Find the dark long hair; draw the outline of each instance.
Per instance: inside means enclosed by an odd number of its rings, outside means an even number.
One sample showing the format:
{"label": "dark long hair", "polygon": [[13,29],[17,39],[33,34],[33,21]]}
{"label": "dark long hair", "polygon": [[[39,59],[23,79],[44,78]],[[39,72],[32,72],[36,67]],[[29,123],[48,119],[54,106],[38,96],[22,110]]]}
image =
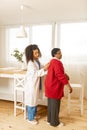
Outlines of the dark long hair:
{"label": "dark long hair", "polygon": [[27,64],[29,61],[30,60],[34,61],[33,60],[33,50],[36,50],[37,49],[39,53],[39,57],[41,57],[41,53],[39,47],[38,49],[38,45],[34,44],[32,44],[30,45],[25,48],[25,54]]}

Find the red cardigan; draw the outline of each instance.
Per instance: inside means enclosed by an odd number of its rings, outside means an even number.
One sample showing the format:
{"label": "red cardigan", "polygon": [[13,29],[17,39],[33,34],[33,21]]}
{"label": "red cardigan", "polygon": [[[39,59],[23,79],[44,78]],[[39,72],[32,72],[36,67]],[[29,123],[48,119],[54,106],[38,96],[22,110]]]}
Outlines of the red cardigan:
{"label": "red cardigan", "polygon": [[64,73],[64,68],[62,62],[56,58],[53,58],[50,63],[50,64],[47,75],[45,81],[45,93],[46,97],[51,98],[57,99],[61,99],[64,95],[63,89],[64,91],[64,85],[69,83],[68,82],[68,81]]}

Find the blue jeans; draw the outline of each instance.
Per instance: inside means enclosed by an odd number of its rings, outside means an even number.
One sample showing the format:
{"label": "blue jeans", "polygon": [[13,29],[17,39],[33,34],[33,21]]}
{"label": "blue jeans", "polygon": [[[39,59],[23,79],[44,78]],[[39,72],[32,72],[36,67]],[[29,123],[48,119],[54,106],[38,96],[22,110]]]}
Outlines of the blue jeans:
{"label": "blue jeans", "polygon": [[28,118],[30,121],[34,120],[34,118],[37,112],[37,106],[32,107],[28,106],[27,108],[28,112]]}

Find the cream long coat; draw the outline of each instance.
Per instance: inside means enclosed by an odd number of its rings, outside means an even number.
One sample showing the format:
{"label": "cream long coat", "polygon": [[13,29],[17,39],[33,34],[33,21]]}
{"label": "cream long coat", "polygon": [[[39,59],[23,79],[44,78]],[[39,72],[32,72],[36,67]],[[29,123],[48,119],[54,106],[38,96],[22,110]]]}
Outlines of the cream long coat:
{"label": "cream long coat", "polygon": [[40,77],[45,75],[46,73],[43,69],[39,69],[39,66],[37,62],[35,60],[34,62],[30,61],[29,61],[26,75],[25,80],[25,105],[32,106],[36,106],[38,102],[36,101],[38,101],[39,93],[39,85]]}

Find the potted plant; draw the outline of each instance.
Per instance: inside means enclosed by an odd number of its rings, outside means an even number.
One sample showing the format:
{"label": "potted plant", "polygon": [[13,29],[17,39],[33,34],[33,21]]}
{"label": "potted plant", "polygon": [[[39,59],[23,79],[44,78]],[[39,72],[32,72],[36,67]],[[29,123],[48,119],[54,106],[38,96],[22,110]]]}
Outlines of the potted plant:
{"label": "potted plant", "polygon": [[17,49],[16,49],[12,52],[14,53],[10,55],[14,56],[17,60],[18,61],[23,63],[24,62],[23,59],[24,52],[21,52]]}

